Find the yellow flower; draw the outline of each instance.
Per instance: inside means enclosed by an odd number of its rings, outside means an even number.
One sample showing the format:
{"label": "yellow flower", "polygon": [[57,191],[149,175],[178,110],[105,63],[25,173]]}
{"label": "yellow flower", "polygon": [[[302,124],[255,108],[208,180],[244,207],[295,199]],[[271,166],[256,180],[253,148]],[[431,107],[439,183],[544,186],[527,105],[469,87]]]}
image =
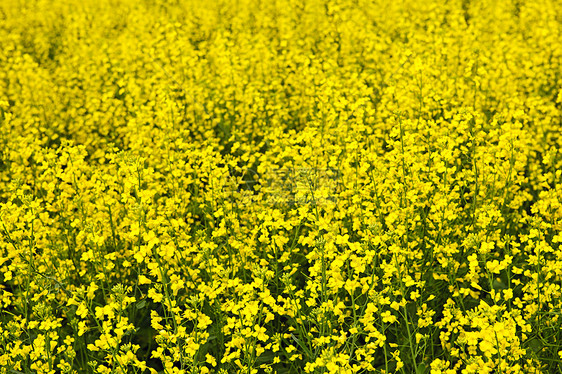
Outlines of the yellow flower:
{"label": "yellow flower", "polygon": [[386,323],[393,323],[397,321],[397,318],[393,315],[392,315],[390,311],[386,311],[382,313],[381,312],[382,321]]}
{"label": "yellow flower", "polygon": [[205,358],[207,363],[211,365],[213,367],[215,367],[217,363],[216,362],[215,358],[211,355],[210,354],[206,354]]}
{"label": "yellow flower", "polygon": [[147,284],[151,284],[152,283],[150,279],[143,275],[139,275],[138,280],[139,285]]}
{"label": "yellow flower", "polygon": [[155,290],[154,288],[150,288],[148,292],[148,297],[150,298],[156,303],[162,302],[163,298],[163,295]]}

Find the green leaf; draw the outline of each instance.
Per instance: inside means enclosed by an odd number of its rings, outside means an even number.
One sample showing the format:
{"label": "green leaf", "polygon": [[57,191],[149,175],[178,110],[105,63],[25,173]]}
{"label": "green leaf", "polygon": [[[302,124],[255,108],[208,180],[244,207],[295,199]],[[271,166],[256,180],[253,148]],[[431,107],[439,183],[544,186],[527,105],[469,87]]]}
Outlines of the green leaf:
{"label": "green leaf", "polygon": [[417,367],[417,369],[416,374],[424,374],[428,373],[428,366],[425,365],[425,363],[420,363]]}

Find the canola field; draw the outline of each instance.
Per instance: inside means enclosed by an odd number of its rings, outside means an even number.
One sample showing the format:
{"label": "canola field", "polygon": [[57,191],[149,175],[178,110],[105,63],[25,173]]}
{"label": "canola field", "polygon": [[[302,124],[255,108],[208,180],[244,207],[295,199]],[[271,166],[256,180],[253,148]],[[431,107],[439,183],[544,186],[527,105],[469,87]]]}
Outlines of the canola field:
{"label": "canola field", "polygon": [[100,373],[115,374],[399,373],[403,374],[562,373],[562,1],[551,0],[3,0],[0,6],[0,374]]}

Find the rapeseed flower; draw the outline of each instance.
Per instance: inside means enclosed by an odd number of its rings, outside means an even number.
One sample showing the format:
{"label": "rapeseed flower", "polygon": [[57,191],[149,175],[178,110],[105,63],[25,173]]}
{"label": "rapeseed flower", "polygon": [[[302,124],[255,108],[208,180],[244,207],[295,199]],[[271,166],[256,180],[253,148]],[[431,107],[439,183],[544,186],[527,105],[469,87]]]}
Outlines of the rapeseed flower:
{"label": "rapeseed flower", "polygon": [[561,253],[562,227],[560,130],[562,91],[562,5],[554,0],[504,1],[306,1],[143,1],[41,1],[1,3],[0,149],[0,371],[50,373],[222,373],[233,372],[430,373],[555,372],[560,370]]}

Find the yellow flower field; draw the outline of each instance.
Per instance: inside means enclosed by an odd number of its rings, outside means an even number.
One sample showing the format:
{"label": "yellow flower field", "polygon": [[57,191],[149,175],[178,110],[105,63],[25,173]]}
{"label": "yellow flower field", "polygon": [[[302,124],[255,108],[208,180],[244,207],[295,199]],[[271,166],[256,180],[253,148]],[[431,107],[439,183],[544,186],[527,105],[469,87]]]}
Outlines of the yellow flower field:
{"label": "yellow flower field", "polygon": [[185,374],[206,373],[399,373],[403,374],[562,373],[562,1],[550,0],[4,0],[0,6],[0,374],[111,373]]}

